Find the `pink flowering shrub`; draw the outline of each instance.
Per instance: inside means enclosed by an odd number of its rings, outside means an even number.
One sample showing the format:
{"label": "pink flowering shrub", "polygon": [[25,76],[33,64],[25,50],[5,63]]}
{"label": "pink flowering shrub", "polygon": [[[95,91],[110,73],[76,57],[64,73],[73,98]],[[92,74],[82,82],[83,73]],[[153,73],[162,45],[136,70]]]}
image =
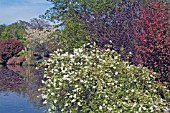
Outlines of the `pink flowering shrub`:
{"label": "pink flowering shrub", "polygon": [[170,83],[170,32],[169,25],[170,11],[169,13],[170,8],[170,4],[169,4],[165,2],[158,2],[154,0],[147,0],[147,2],[144,6],[140,7],[140,10],[141,18],[137,19],[136,22],[136,27],[134,32],[137,37],[139,42],[136,46],[136,48],[138,52],[138,54],[135,61],[136,63],[141,64],[156,72],[159,72],[160,74],[160,78],[158,82],[165,82]]}

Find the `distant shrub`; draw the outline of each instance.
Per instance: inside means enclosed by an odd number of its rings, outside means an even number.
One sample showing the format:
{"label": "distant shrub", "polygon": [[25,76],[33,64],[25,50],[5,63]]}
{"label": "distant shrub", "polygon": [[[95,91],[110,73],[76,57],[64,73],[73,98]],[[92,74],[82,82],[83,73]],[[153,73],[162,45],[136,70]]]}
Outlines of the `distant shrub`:
{"label": "distant shrub", "polygon": [[9,59],[14,56],[18,54],[17,53],[21,51],[23,48],[22,42],[21,42],[18,40],[14,38],[7,38],[9,39],[0,40],[0,58],[3,63],[6,63],[8,60]]}
{"label": "distant shrub", "polygon": [[14,57],[10,58],[7,62],[8,65],[16,65],[14,64],[21,65],[25,60],[26,62],[26,60],[25,56],[21,56],[17,57]]}
{"label": "distant shrub", "polygon": [[69,113],[107,113],[116,112],[114,113],[122,112],[126,113],[135,112],[160,112],[166,110],[168,107],[167,101],[170,96],[169,90],[165,90],[166,87],[164,87],[158,84],[155,84],[155,79],[158,75],[144,67],[131,65],[127,62],[122,61],[119,54],[113,50],[108,49],[106,50],[98,48],[95,44],[93,45],[85,45],[81,48],[74,49],[72,53],[64,52],[60,49],[54,52],[49,59],[45,61],[45,65],[49,66],[45,70],[44,79],[46,80],[41,82],[45,85],[41,88],[42,92],[43,92],[41,96],[44,99],[43,103],[49,105],[48,113],[58,112]]}
{"label": "distant shrub", "polygon": [[169,13],[170,8],[170,4],[166,2],[156,2],[156,0],[147,0],[147,2],[144,6],[140,7],[140,12],[141,16],[140,18],[136,20],[136,25],[135,34],[139,43],[137,44],[136,48],[138,51],[138,55],[136,55],[136,63],[141,64],[156,72],[159,72],[160,74],[160,82],[168,82],[170,85],[170,68],[169,70],[170,64],[170,31],[169,27],[170,11]]}

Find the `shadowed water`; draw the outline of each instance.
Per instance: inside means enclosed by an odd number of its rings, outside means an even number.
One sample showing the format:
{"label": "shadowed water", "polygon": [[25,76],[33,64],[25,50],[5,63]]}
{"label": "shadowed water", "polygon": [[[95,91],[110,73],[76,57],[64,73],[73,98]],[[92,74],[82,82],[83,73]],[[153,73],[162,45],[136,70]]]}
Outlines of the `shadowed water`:
{"label": "shadowed water", "polygon": [[29,67],[13,66],[9,66],[7,67],[1,67],[0,70],[0,113],[43,113],[44,110],[46,110],[46,107],[42,105],[42,100],[36,97],[42,92],[38,92],[38,88],[41,86],[41,82],[43,73],[43,70],[36,70],[35,67]]}

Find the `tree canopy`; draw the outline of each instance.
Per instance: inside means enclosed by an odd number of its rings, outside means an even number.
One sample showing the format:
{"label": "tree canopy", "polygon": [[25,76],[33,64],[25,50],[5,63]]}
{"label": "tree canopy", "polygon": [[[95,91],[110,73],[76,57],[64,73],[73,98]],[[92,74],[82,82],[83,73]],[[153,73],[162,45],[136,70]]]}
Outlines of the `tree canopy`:
{"label": "tree canopy", "polygon": [[70,18],[75,16],[76,15],[77,17],[81,17],[81,15],[85,13],[92,14],[94,12],[102,10],[108,10],[112,8],[116,3],[122,1],[120,0],[46,0],[50,2],[54,5],[54,6],[48,10],[47,10],[45,14],[40,16],[42,18],[47,19],[54,22],[60,22],[62,26],[66,20]]}
{"label": "tree canopy", "polygon": [[25,29],[24,23],[21,21],[18,22],[16,22],[11,24],[7,26],[5,25],[1,25],[0,30],[0,37],[1,39],[14,38],[14,37],[18,39],[22,39],[25,32],[24,28]]}

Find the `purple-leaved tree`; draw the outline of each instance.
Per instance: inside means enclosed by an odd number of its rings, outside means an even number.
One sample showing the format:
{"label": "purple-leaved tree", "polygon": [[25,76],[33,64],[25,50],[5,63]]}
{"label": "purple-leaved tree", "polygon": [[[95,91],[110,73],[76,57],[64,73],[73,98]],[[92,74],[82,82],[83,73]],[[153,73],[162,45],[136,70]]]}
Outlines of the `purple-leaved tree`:
{"label": "purple-leaved tree", "polygon": [[118,3],[112,8],[110,8],[110,10],[95,11],[89,14],[90,13],[83,13],[81,17],[79,19],[87,24],[87,28],[91,35],[91,40],[96,42],[100,47],[104,47],[105,45],[110,43],[110,39],[112,41],[111,45],[112,45],[111,49],[115,49],[117,52],[121,53],[123,59],[126,60],[129,55],[130,52],[133,53],[131,57],[129,59],[132,63],[133,61],[132,59],[135,54],[136,54],[135,43],[136,39],[134,33],[134,23],[136,18],[138,18],[139,14],[139,7],[140,3],[138,0],[132,1],[134,0],[129,1],[125,0],[121,0],[123,1]]}

